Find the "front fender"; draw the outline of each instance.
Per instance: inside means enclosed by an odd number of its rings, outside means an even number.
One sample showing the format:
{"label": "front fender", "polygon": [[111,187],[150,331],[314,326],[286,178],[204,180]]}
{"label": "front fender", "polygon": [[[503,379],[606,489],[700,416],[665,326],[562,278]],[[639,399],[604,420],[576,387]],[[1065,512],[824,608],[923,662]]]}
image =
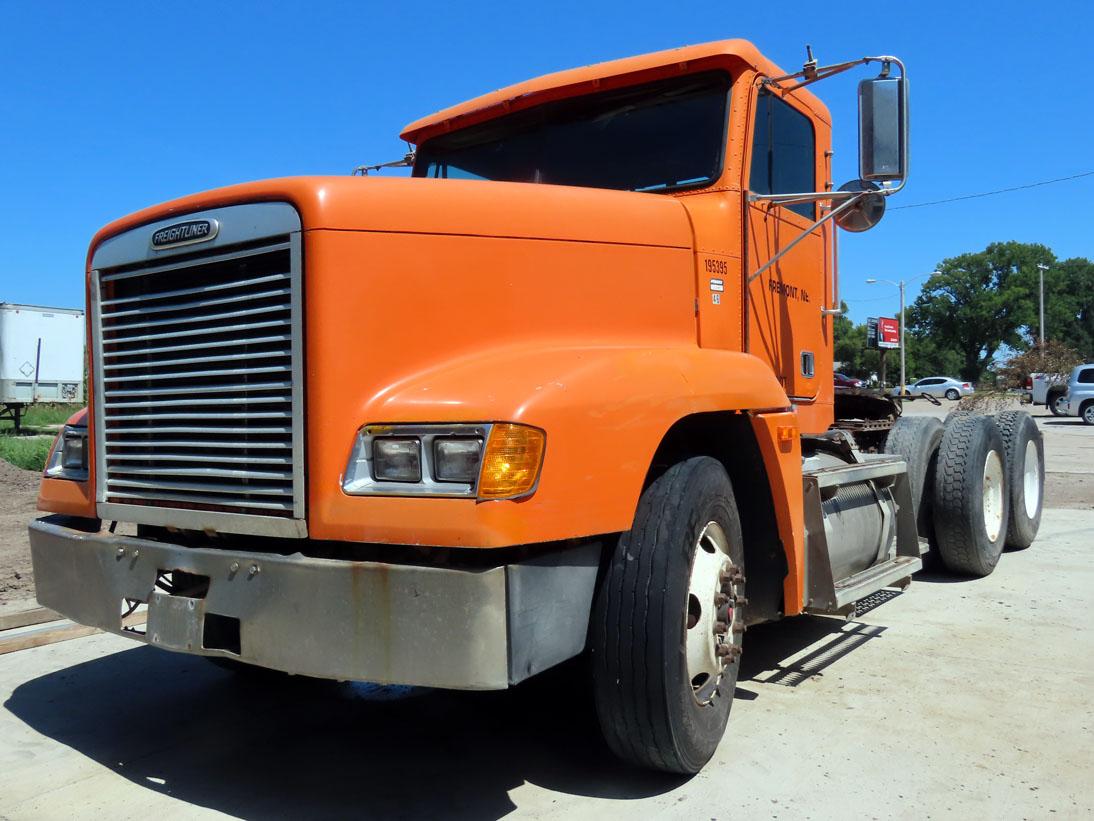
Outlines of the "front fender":
{"label": "front fender", "polygon": [[[646,474],[661,439],[676,421],[691,414],[711,411],[788,409],[788,398],[768,366],[749,354],[692,347],[526,347],[497,350],[448,362],[383,388],[362,404],[359,418],[323,427],[321,444],[311,452],[327,462],[312,473],[310,532],[316,538],[437,545],[494,547],[582,537],[629,529]],[[351,497],[341,493],[341,478],[356,428],[368,423],[479,422],[508,421],[533,425],[547,431],[547,449],[538,488],[532,496],[518,501],[484,502],[447,499]]]}

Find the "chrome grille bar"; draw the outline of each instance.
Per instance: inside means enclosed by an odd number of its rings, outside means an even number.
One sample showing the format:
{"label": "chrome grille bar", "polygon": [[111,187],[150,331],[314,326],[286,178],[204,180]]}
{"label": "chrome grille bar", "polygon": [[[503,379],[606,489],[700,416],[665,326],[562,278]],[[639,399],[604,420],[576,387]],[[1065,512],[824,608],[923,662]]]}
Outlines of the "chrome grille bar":
{"label": "chrome grille bar", "polygon": [[297,536],[306,534],[303,465],[302,259],[299,216],[286,204],[268,203],[224,208],[185,217],[189,219],[215,218],[222,228],[208,246],[188,246],[165,252],[150,249],[150,234],[179,218],[132,230],[102,243],[93,259],[92,302],[96,486],[101,515],[182,528]]}

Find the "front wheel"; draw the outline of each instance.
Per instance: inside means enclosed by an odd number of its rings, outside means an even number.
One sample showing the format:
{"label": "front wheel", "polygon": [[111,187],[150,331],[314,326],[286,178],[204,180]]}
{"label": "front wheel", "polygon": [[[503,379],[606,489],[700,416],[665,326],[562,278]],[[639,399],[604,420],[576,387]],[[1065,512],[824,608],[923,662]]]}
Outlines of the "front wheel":
{"label": "front wheel", "polygon": [[1090,425],[1094,425],[1094,401],[1088,401],[1080,410],[1080,417],[1085,424]]}
{"label": "front wheel", "polygon": [[632,529],[621,536],[598,591],[590,639],[596,709],[604,737],[615,755],[639,766],[673,773],[694,774],[711,758],[724,733],[737,681],[743,629],[744,584],[741,524],[729,478],[721,463],[709,457],[695,457],[674,465],[648,487],[641,497]]}
{"label": "front wheel", "polygon": [[951,389],[953,388],[947,390],[945,394],[946,398],[952,401],[956,401],[960,399],[960,393],[955,389]]}

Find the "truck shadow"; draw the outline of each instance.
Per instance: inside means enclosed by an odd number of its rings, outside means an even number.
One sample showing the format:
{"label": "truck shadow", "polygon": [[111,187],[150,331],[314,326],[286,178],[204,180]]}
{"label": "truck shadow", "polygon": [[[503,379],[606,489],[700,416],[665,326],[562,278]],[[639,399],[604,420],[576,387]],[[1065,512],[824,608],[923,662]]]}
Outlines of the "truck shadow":
{"label": "truck shadow", "polygon": [[[581,660],[563,665],[506,692],[465,693],[318,681],[271,674],[228,672],[199,659],[142,646],[114,653],[36,678],[18,686],[3,706],[32,729],[75,750],[134,783],[173,798],[241,817],[391,817],[500,818],[517,808],[509,793],[524,786],[609,799],[634,799],[664,794],[688,780],[634,770],[616,761],[601,740]],[[751,699],[750,681],[797,685],[885,629],[840,620],[805,617],[750,630],[736,698]]]}

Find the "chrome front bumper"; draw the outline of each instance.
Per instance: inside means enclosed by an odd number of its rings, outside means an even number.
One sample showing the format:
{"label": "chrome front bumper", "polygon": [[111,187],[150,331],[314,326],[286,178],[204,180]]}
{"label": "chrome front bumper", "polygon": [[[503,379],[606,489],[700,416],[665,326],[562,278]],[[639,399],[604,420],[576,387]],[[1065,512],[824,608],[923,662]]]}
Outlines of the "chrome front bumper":
{"label": "chrome front bumper", "polygon": [[[87,533],[66,525],[66,517],[52,516],[32,522],[29,531],[38,602],[76,621],[177,652],[226,657],[286,672],[326,678],[464,689],[502,689],[577,654],[584,649],[601,545],[587,542],[515,563],[472,569],[346,561],[183,546],[106,533]],[[198,599],[157,590],[157,577],[170,570],[209,578],[208,590]],[[123,627],[121,614],[127,599],[148,604],[145,632]],[[239,647],[224,650],[224,625]]]}

